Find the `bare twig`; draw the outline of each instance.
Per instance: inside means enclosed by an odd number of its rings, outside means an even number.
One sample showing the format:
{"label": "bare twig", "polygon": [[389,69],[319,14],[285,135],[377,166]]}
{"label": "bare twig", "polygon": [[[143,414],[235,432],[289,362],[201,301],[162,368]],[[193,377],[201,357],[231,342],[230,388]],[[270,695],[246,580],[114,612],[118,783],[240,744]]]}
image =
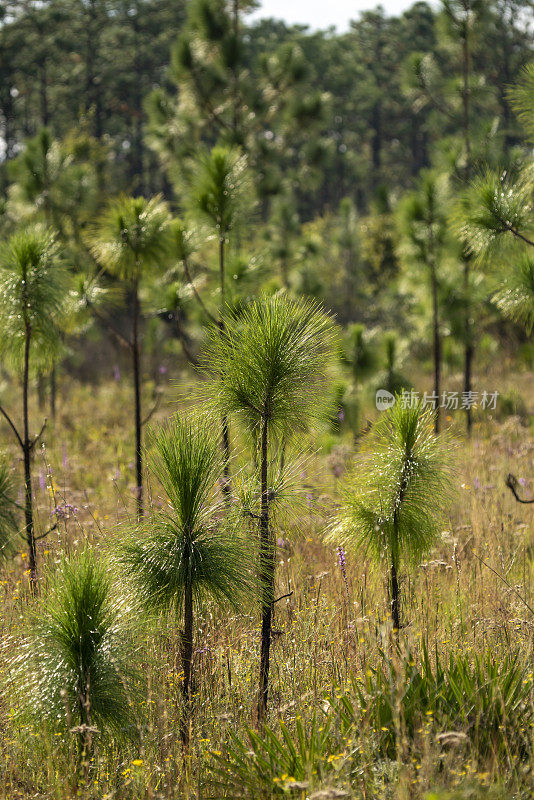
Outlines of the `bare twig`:
{"label": "bare twig", "polygon": [[56,522],[44,533],[40,535],[35,537],[35,541],[39,541],[45,538],[51,533],[58,528],[58,523]]}
{"label": "bare twig", "polygon": [[46,427],[47,423],[47,419],[46,417],[41,428],[39,432],[30,443],[30,450],[33,450],[37,442],[41,437]]}
{"label": "bare twig", "polygon": [[186,278],[188,282],[192,289],[196,299],[203,311],[213,324],[217,324],[217,321],[213,314],[208,309],[200,295],[194,283],[189,267],[189,263],[187,258],[183,258],[182,261]]}
{"label": "bare twig", "polygon": [[515,498],[519,503],[526,504],[530,504],[534,503],[534,498],[528,499],[523,499],[518,495],[517,490],[518,481],[514,475],[508,474],[505,484],[511,491]]}
{"label": "bare twig", "polygon": [[521,234],[519,230],[508,223],[504,221],[502,223],[505,229],[510,232],[514,236],[530,246],[534,246],[534,242],[522,234]]}
{"label": "bare twig", "polygon": [[523,596],[519,593],[517,589],[506,580],[501,574],[488,564],[473,551],[473,554],[478,561],[486,567],[502,581],[518,598],[534,616],[534,610],[528,603]]}
{"label": "bare twig", "polygon": [[293,595],[293,591],[283,595],[272,601],[271,600],[271,605],[273,605],[278,602],[282,600],[290,597]]}
{"label": "bare twig", "polygon": [[175,321],[177,334],[182,348],[185,355],[188,360],[194,367],[198,367],[200,363],[196,356],[191,352],[187,339],[180,322],[178,315],[175,312]]}

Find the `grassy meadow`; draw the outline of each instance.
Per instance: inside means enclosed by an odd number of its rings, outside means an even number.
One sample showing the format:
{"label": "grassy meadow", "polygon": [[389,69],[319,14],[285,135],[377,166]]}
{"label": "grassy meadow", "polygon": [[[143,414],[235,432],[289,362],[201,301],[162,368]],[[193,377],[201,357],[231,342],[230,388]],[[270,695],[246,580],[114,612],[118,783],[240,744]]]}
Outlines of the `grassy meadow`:
{"label": "grassy meadow", "polygon": [[[455,442],[455,498],[438,542],[422,563],[401,571],[401,631],[392,632],[385,571],[362,552],[341,552],[324,538],[362,441],[347,430],[317,429],[299,441],[292,512],[276,520],[277,580],[271,651],[271,682],[267,726],[258,732],[254,720],[259,662],[259,607],[253,603],[241,613],[225,612],[206,601],[197,613],[194,641],[190,748],[184,753],[179,734],[181,668],[180,624],[171,616],[141,615],[113,563],[114,544],[124,528],[135,524],[133,444],[130,376],[87,386],[65,375],[60,378],[56,421],[49,423],[33,461],[37,538],[55,522],[58,526],[38,542],[39,584],[36,598],[31,595],[24,547],[2,569],[0,796],[4,798],[223,798],[332,798],[464,800],[533,797],[532,750],[534,726],[534,580],[532,538],[532,506],[518,503],[504,484],[508,472],[517,475],[522,497],[533,496],[534,437],[526,419],[509,413],[478,411],[471,440],[465,437],[463,414],[458,410],[444,422]],[[63,553],[77,553],[88,545],[108,560],[114,601],[127,630],[138,690],[131,698],[137,732],[133,739],[98,737],[82,765],[74,736],[33,716],[17,674],[17,657],[24,657],[29,623],[47,596],[48,584]],[[150,426],[189,405],[196,376],[186,370],[159,378],[163,398]],[[488,389],[534,397],[534,377],[527,371],[515,372],[496,364],[483,379]],[[231,474],[240,472],[241,433],[233,425]],[[157,482],[148,483],[149,507],[161,504]],[[362,426],[379,415],[369,402],[362,415]],[[236,517],[252,537],[256,535],[255,520]],[[145,386],[147,409],[152,388]]]}

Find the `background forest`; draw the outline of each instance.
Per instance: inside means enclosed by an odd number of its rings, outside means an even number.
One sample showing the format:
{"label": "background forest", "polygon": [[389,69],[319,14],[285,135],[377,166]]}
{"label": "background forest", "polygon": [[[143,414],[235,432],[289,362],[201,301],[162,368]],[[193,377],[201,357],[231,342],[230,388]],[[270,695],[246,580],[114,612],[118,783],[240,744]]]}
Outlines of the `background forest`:
{"label": "background forest", "polygon": [[0,797],[114,800],[194,798],[413,800],[528,800],[534,793],[533,485],[534,245],[534,77],[532,0],[446,0],[415,3],[399,17],[380,7],[359,14],[345,34],[250,18],[254,0],[0,0],[0,672]]}

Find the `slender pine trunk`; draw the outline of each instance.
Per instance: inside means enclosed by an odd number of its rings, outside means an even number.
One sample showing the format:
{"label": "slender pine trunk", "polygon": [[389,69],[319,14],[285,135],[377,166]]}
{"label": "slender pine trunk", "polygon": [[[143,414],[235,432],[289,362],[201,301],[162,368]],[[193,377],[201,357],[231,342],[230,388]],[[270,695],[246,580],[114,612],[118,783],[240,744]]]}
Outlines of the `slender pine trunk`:
{"label": "slender pine trunk", "polygon": [[79,682],[78,693],[78,702],[80,717],[80,729],[78,734],[79,756],[78,770],[80,779],[84,785],[87,781],[90,763],[90,755],[92,748],[91,717],[90,712],[90,679],[85,669],[82,669]]}
{"label": "slender pine trunk", "polygon": [[50,409],[51,417],[55,422],[56,416],[56,411],[57,389],[57,368],[54,362],[50,376]]}
{"label": "slender pine trunk", "polygon": [[229,503],[231,494],[231,487],[229,467],[230,453],[229,428],[228,419],[228,415],[223,415],[221,422],[222,430],[223,458],[223,480],[222,489],[225,501]]}
{"label": "slender pine trunk", "polygon": [[[242,136],[239,130],[240,124],[239,74],[238,73],[238,62],[235,58],[232,70],[233,115],[232,123],[234,144],[242,144]],[[232,15],[232,23],[234,39],[234,43],[235,53],[238,49],[239,25],[239,4],[238,0],[233,0]]]}
{"label": "slender pine trunk", "polygon": [[[472,340],[472,327],[470,318],[466,316],[465,325],[465,336],[466,338],[464,360],[464,392],[468,398],[472,388],[472,368],[474,357],[474,348]],[[467,432],[470,437],[472,426],[472,411],[468,402],[466,408],[466,420]],[[468,275],[466,275],[465,283],[468,283]]]}
{"label": "slender pine trunk", "polygon": [[[29,378],[31,335],[31,325],[25,310],[24,318],[25,328],[25,341],[23,375],[23,451],[25,494],[25,532],[27,541],[30,576],[30,586],[33,594],[36,590],[37,568],[36,549],[33,516],[33,506],[31,472],[31,455],[32,445],[29,432]],[[27,310],[28,305],[26,297],[27,275],[24,269],[23,274],[23,307]]]}
{"label": "slender pine trunk", "polygon": [[136,470],[137,514],[139,521],[143,515],[143,483],[142,460],[142,433],[141,410],[140,367],[139,326],[139,305],[138,278],[136,277],[134,284],[133,311],[133,330],[132,349],[135,404]]}
{"label": "slender pine trunk", "polygon": [[268,700],[270,654],[275,567],[274,548],[269,527],[268,461],[268,421],[263,418],[261,436],[261,502],[260,525],[260,577],[262,584],[262,620],[258,710],[257,718],[259,726],[265,722]]}
{"label": "slender pine trunk", "polygon": [[[230,444],[228,415],[222,415],[221,424],[223,455],[223,480],[222,489],[224,498],[227,503],[230,501],[231,493],[231,487],[229,463],[230,459]],[[225,255],[224,251],[225,243],[225,238],[222,232],[219,237],[219,272],[220,292],[221,298],[219,328],[222,336],[224,332],[224,325],[223,316],[225,308]]]}
{"label": "slender pine trunk", "polygon": [[[465,153],[465,187],[469,186],[471,166],[470,119],[470,93],[469,82],[470,64],[469,35],[466,27],[462,44],[462,75],[463,79],[462,94],[462,123]],[[470,393],[472,386],[472,366],[474,355],[471,316],[471,305],[469,295],[470,257],[467,244],[464,241],[463,270],[463,280],[465,299],[464,334],[465,338],[464,348],[464,393]],[[468,436],[471,436],[472,424],[472,412],[469,402],[466,406],[466,425]]]}
{"label": "slender pine trunk", "polygon": [[434,394],[436,398],[436,407],[434,421],[434,427],[435,433],[439,433],[440,427],[440,404],[441,382],[441,344],[439,327],[438,285],[437,280],[435,263],[432,263],[431,270],[432,299],[433,317],[433,349],[434,371]]}
{"label": "slender pine trunk", "polygon": [[23,384],[23,450],[25,493],[25,527],[28,552],[31,590],[35,593],[36,585],[37,567],[35,539],[33,517],[33,507],[31,473],[31,443],[29,435],[29,416],[28,403],[29,381],[29,358],[30,334],[27,332],[26,339]]}
{"label": "slender pine trunk", "polygon": [[400,631],[399,599],[399,591],[397,571],[396,566],[394,561],[392,560],[390,572],[390,592],[391,616],[393,627],[395,631]]}
{"label": "slender pine trunk", "polygon": [[399,589],[397,568],[399,560],[398,557],[399,548],[398,517],[399,511],[402,507],[404,502],[409,478],[409,466],[412,460],[411,452],[406,448],[404,456],[404,462],[402,467],[399,491],[395,503],[393,517],[393,523],[394,541],[390,555],[391,559],[390,576],[390,580],[389,584],[390,590],[391,617],[394,630],[398,633],[400,630],[400,593]]}
{"label": "slender pine trunk", "polygon": [[186,582],[184,596],[184,625],[182,637],[182,661],[183,675],[182,694],[183,706],[180,727],[180,732],[183,746],[185,751],[189,748],[190,736],[191,700],[191,676],[193,649],[193,599],[192,584],[189,577]]}

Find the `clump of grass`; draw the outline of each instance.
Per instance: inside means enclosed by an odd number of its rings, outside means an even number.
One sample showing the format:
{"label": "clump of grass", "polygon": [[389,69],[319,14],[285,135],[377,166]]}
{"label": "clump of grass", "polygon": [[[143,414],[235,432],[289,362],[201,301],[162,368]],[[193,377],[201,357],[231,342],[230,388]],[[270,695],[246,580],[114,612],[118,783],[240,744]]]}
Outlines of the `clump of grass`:
{"label": "clump of grass", "polygon": [[398,758],[401,744],[420,757],[422,748],[419,733],[426,732],[445,747],[462,745],[470,758],[481,763],[495,759],[506,768],[529,757],[532,750],[531,730],[534,719],[534,698],[532,674],[520,654],[508,655],[500,660],[493,659],[490,654],[470,658],[463,654],[450,654],[448,661],[443,662],[437,651],[433,663],[424,644],[420,664],[411,654],[403,655],[397,651],[392,659],[383,655],[377,666],[368,670],[363,678],[352,680],[352,692],[329,697],[332,711],[340,716],[348,733],[369,728],[373,730],[379,757]]}
{"label": "clump of grass", "polygon": [[[340,783],[339,769],[341,760],[346,761],[348,756],[344,753],[338,754],[340,743],[334,739],[331,721],[315,716],[308,722],[298,718],[293,729],[282,721],[277,728],[264,725],[260,734],[248,727],[243,738],[232,732],[223,752],[214,753],[215,764],[212,768],[211,789],[213,797],[248,798],[303,797],[311,790],[327,784]],[[341,797],[348,795],[341,791],[335,796]]]}

